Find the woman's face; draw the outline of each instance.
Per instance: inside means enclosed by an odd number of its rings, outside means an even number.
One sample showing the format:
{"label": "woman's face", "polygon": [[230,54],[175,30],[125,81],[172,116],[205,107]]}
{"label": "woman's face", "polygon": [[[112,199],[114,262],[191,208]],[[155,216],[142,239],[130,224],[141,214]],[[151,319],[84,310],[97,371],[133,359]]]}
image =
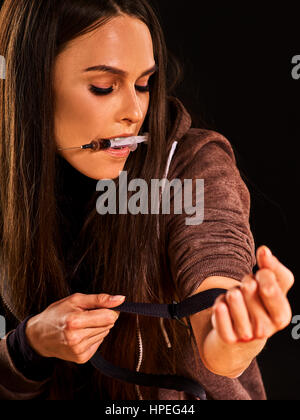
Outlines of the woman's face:
{"label": "woman's face", "polygon": [[[124,134],[130,135],[139,135],[149,107],[149,92],[141,91],[148,85],[149,79],[154,72],[155,63],[151,35],[147,26],[139,20],[126,15],[117,17],[96,30],[78,38],[69,43],[67,48],[56,58],[54,74],[55,108],[55,139],[58,148],[74,147],[89,143],[96,139],[117,137]],[[105,179],[115,179],[124,168],[127,157],[114,157],[106,151],[97,151],[76,149],[58,152],[75,168],[83,174],[96,180]],[[122,74],[116,74],[112,72],[86,69],[102,65],[113,67],[122,70]],[[97,95],[93,87],[109,90],[107,95]],[[149,74],[142,76],[141,75],[152,68]]]}

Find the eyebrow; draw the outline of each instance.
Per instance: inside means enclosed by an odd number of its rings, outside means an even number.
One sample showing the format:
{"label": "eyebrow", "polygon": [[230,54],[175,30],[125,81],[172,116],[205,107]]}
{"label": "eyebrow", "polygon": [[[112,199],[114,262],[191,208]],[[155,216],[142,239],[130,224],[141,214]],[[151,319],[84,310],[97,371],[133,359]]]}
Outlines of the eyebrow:
{"label": "eyebrow", "polygon": [[[85,72],[91,72],[95,71],[102,72],[106,72],[125,77],[128,76],[128,72],[125,71],[117,68],[105,65],[99,65],[91,67],[90,67],[82,71]],[[158,71],[158,67],[156,63],[153,67],[145,71],[141,74],[139,78],[140,78],[149,74],[154,73]]]}

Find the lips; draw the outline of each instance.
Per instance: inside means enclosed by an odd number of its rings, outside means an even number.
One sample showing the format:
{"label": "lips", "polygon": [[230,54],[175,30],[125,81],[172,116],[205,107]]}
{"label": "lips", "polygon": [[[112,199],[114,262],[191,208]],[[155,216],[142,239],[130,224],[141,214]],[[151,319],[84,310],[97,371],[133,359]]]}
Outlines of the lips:
{"label": "lips", "polygon": [[127,147],[120,149],[110,148],[105,150],[105,152],[117,158],[127,158],[129,155],[131,151],[130,151],[129,147]]}

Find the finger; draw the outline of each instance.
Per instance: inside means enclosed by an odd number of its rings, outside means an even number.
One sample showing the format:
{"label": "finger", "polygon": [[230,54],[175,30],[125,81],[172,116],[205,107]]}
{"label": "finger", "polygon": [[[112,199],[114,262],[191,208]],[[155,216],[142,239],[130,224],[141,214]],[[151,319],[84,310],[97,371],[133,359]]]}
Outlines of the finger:
{"label": "finger", "polygon": [[213,310],[213,324],[221,339],[226,343],[232,344],[237,342],[237,337],[234,331],[230,315],[229,310],[227,306],[223,301],[220,301],[214,305]]}
{"label": "finger", "polygon": [[240,288],[233,288],[226,293],[226,299],[227,305],[229,310],[233,325],[234,331],[238,338],[243,341],[249,341],[253,338],[253,334],[252,327],[246,304],[245,303],[242,292],[241,292]]}
{"label": "finger", "polygon": [[88,350],[77,357],[77,363],[82,363],[80,364],[86,363],[92,358],[101,345],[103,341],[107,337],[104,337],[98,342],[90,346]]}
{"label": "finger", "polygon": [[257,252],[257,256],[258,264],[261,269],[265,268],[269,269],[275,273],[279,285],[284,294],[287,294],[293,285],[295,280],[293,273],[276,258],[266,246],[264,246],[259,248]]}
{"label": "finger", "polygon": [[100,309],[96,310],[92,310],[74,313],[70,314],[67,321],[67,329],[77,329],[96,328],[109,326],[114,325],[119,317],[119,313],[115,311],[108,309]]}
{"label": "finger", "polygon": [[109,331],[113,326],[109,327],[97,328],[65,331],[65,344],[69,347],[77,346],[88,339]]}
{"label": "finger", "polygon": [[99,347],[101,343],[102,343],[104,339],[109,333],[109,331],[107,331],[100,334],[98,335],[90,338],[77,345],[72,348],[72,353],[77,357],[79,357],[79,362],[81,357],[81,359],[84,359],[85,354],[90,352],[91,351],[91,347],[96,346],[94,347]]}
{"label": "finger", "polygon": [[258,288],[261,300],[262,300],[267,311],[271,319],[277,330],[281,330],[285,328],[290,324],[292,317],[292,313],[290,305],[287,299],[278,284],[275,274],[271,270],[262,269],[256,273],[256,277],[258,284]]}
{"label": "finger", "polygon": [[276,331],[274,326],[266,310],[262,301],[259,296],[258,291],[258,284],[256,280],[254,280],[252,276],[245,276],[241,284],[241,289],[251,322],[254,339],[263,339],[268,338],[273,335]]}
{"label": "finger", "polygon": [[125,296],[113,296],[106,294],[92,294],[88,295],[77,293],[69,297],[69,301],[78,307],[82,309],[89,309],[110,308],[117,307],[123,303],[125,299]]}

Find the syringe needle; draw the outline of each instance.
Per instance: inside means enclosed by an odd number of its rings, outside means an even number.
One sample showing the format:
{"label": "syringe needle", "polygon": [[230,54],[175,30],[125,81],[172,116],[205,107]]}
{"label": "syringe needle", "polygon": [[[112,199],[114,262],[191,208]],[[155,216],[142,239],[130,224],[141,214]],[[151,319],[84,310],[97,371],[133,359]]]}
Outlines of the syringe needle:
{"label": "syringe needle", "polygon": [[65,148],[61,148],[57,149],[60,151],[63,150],[67,150],[84,149],[94,149],[95,147],[95,145],[93,141],[92,143],[91,143],[84,145],[76,147]]}
{"label": "syringe needle", "polygon": [[59,151],[64,150],[71,150],[78,149],[82,149],[82,146],[78,146],[80,147],[76,147],[64,148],[58,148]]}
{"label": "syringe needle", "polygon": [[92,141],[91,143],[76,147],[66,148],[59,148],[58,150],[66,150],[85,149],[91,149],[94,151],[103,150],[107,149],[111,147],[111,141],[106,139],[102,139],[101,141]]}

